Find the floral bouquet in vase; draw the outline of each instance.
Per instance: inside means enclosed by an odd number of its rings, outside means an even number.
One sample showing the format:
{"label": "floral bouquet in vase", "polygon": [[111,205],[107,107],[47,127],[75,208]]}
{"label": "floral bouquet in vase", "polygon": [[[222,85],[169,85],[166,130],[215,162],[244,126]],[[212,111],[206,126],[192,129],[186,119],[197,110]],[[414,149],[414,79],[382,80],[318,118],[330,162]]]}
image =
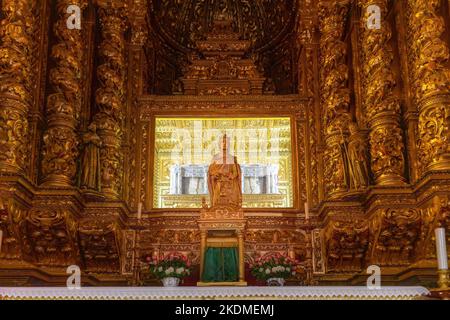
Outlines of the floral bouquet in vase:
{"label": "floral bouquet in vase", "polygon": [[188,259],[185,255],[178,253],[169,253],[162,259],[150,261],[150,270],[157,278],[161,280],[164,286],[179,286],[180,280],[187,276],[189,276],[191,271],[190,268],[191,265]]}
{"label": "floral bouquet in vase", "polygon": [[272,286],[283,286],[285,282],[285,279],[296,275],[296,269],[299,262],[279,253],[273,253],[260,257],[251,268],[251,272],[257,279],[266,281],[267,285]]}

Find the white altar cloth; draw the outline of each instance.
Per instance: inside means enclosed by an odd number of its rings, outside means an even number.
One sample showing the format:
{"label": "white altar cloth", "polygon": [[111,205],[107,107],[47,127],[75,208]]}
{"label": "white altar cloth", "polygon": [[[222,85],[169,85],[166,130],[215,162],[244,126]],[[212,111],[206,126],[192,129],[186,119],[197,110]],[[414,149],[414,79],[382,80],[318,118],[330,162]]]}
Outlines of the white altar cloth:
{"label": "white altar cloth", "polygon": [[431,293],[425,288],[417,286],[408,287],[404,286],[388,286],[377,289],[369,289],[363,286],[345,287],[334,286],[312,287],[286,286],[284,287],[177,287],[173,288],[159,287],[86,287],[70,290],[64,287],[0,287],[0,299],[40,299],[63,300],[103,300],[107,299],[120,300],[152,300],[175,299],[199,300],[212,299],[231,299],[235,300],[254,299],[308,300],[325,299],[389,299],[393,300],[400,299],[419,299]]}

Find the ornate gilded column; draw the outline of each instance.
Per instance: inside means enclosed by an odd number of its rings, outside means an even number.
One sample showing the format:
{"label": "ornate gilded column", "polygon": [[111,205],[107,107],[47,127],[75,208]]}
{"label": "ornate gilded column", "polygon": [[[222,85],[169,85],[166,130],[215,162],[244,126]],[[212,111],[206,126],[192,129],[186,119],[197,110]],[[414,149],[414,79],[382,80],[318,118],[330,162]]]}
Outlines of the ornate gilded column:
{"label": "ornate gilded column", "polygon": [[[367,119],[369,130],[369,138],[371,161],[371,168],[377,185],[395,185],[405,183],[404,174],[405,168],[403,134],[400,124],[401,109],[399,99],[394,91],[396,86],[396,76],[393,71],[393,55],[392,48],[389,42],[392,37],[391,26],[387,20],[388,6],[389,0],[359,0],[362,11],[361,18],[361,36],[360,43],[362,54],[362,62],[361,67],[363,75],[363,111]],[[376,4],[380,9],[380,29],[368,29],[368,23],[371,13],[368,7]]]}
{"label": "ornate gilded column", "polygon": [[83,64],[84,64],[83,43],[84,39],[82,30],[67,28],[67,22],[71,14],[66,11],[70,5],[77,5],[83,10],[87,5],[87,0],[58,0],[56,8],[57,14],[57,19],[54,25],[54,33],[57,41],[51,50],[51,58],[55,64],[49,72],[49,80],[54,92],[47,97],[47,129],[43,136],[42,160],[41,165],[43,178],[42,183],[46,186],[72,186],[76,175],[79,139],[77,129],[79,124],[82,102]]}
{"label": "ornate gilded column", "polygon": [[439,5],[443,2],[439,0],[408,0],[407,2],[408,43],[411,66],[411,79],[414,95],[414,100],[419,111],[418,130],[418,162],[421,174],[431,170],[450,170],[450,85],[449,50],[447,43],[443,40],[445,25],[443,18],[438,13]]}
{"label": "ornate gilded column", "polygon": [[126,74],[125,43],[124,33],[126,29],[125,8],[123,3],[100,0],[97,1],[100,23],[101,41],[98,54],[100,59],[100,64],[97,69],[97,78],[99,82],[99,86],[96,92],[95,97],[98,112],[94,117],[94,121],[97,126],[99,134],[103,144],[100,154],[101,164],[101,176],[102,192],[108,199],[117,199],[120,197],[123,174],[123,159],[122,142],[124,123],[126,80]]}
{"label": "ornate gilded column", "polygon": [[348,131],[347,129],[351,119],[349,111],[350,95],[348,87],[348,79],[347,50],[346,45],[342,40],[344,33],[346,17],[349,9],[349,1],[321,1],[319,4],[319,15],[321,66],[320,75],[321,81],[322,117],[324,121],[323,127],[326,147],[324,153],[324,177],[326,188],[326,194],[331,198],[339,197],[342,193],[348,191],[348,177],[347,162],[345,158],[343,147]]}
{"label": "ornate gilded column", "polygon": [[4,0],[1,4],[2,19],[0,26],[0,104],[0,172],[17,173],[27,173],[29,146],[29,125],[27,117],[33,101],[34,82],[33,65],[35,53],[34,33],[36,25],[35,18],[36,0]]}

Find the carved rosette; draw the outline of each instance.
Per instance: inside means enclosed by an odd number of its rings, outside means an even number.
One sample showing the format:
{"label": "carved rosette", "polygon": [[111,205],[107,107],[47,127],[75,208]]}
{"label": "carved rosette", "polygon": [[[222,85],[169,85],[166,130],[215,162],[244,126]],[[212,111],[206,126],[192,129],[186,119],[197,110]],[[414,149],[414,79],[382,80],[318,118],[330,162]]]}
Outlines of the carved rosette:
{"label": "carved rosette", "polygon": [[324,129],[326,146],[324,155],[326,192],[330,198],[337,197],[348,190],[347,176],[345,172],[346,161],[343,156],[341,148],[341,142],[347,134],[347,130],[350,119],[349,107],[350,101],[350,95],[348,87],[348,68],[346,62],[347,52],[345,43],[341,40],[344,33],[344,27],[349,7],[349,1],[321,1],[319,4],[319,22],[320,33],[321,71],[320,69],[322,102],[324,112],[323,116],[324,120]]}
{"label": "carved rosette", "polygon": [[101,173],[102,191],[104,195],[111,199],[118,199],[121,192],[121,183],[123,175],[123,163],[122,140],[124,125],[126,78],[125,43],[124,33],[126,29],[126,24],[123,5],[117,4],[114,5],[107,2],[98,1],[101,30],[101,42],[99,49],[100,64],[97,69],[97,77],[99,81],[99,87],[96,92],[96,103],[99,110],[94,119],[99,129],[99,135],[103,141],[103,146],[100,152],[101,164]]}
{"label": "carved rosette", "polygon": [[43,184],[49,186],[71,186],[76,175],[79,139],[76,131],[79,124],[82,101],[82,92],[84,53],[84,40],[82,30],[67,28],[67,21],[70,16],[66,9],[71,5],[77,5],[83,10],[87,5],[87,0],[58,0],[57,5],[58,18],[54,25],[54,33],[58,42],[52,47],[51,56],[55,66],[49,71],[49,77],[54,93],[50,94],[47,101],[47,121],[48,127],[43,136],[42,163]]}
{"label": "carved rosette", "polygon": [[[363,107],[370,129],[369,137],[372,172],[378,185],[395,185],[404,183],[404,172],[405,168],[404,153],[403,132],[400,126],[400,115],[401,111],[399,99],[394,91],[396,86],[396,76],[392,70],[393,54],[390,42],[392,35],[391,27],[387,19],[388,5],[388,0],[360,0],[358,4],[362,7],[361,26],[361,35],[360,44],[362,52],[363,92]],[[368,6],[375,5],[379,7],[381,12],[381,29],[368,29],[369,13]]]}
{"label": "carved rosette", "polygon": [[0,172],[22,173],[27,171],[28,163],[29,131],[28,114],[33,102],[34,77],[33,63],[35,55],[34,49],[35,45],[34,35],[36,26],[36,0],[6,0],[1,3],[2,19],[0,25],[0,37],[1,41],[0,54]]}
{"label": "carved rosette", "polygon": [[443,18],[437,14],[442,1],[436,0],[411,0],[407,3],[408,27],[408,39],[410,48],[411,72],[412,87],[419,113],[418,131],[419,135],[417,143],[418,149],[418,162],[422,173],[428,170],[450,170],[450,72],[448,61],[450,57],[448,44],[442,39],[445,29],[445,24]]}

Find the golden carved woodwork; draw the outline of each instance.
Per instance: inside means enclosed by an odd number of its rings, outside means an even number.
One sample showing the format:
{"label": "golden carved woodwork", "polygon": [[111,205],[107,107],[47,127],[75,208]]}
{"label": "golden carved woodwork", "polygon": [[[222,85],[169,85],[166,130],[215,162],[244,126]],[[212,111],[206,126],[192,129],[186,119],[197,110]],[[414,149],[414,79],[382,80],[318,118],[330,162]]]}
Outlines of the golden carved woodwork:
{"label": "golden carved woodwork", "polygon": [[197,40],[198,53],[192,53],[190,57],[190,64],[187,69],[177,87],[173,91],[190,95],[260,95],[263,91],[263,86],[266,79],[260,74],[253,60],[244,58],[250,47],[250,41],[240,40],[240,35],[232,30],[232,21],[230,17],[222,16],[218,16],[214,22],[212,29],[206,36],[206,40]]}
{"label": "golden carved woodwork", "polygon": [[59,266],[63,267],[74,264],[78,264],[80,256],[78,249],[77,227],[77,223],[70,212],[59,208],[37,208],[29,211],[24,222],[20,226],[22,236],[24,255],[29,257],[29,259],[38,265],[53,266]]}
{"label": "golden carved woodwork", "polygon": [[98,112],[94,117],[94,121],[98,129],[98,133],[102,141],[102,147],[100,151],[101,173],[101,181],[102,193],[106,196],[113,199],[118,198],[121,193],[121,187],[123,175],[123,152],[122,147],[124,123],[126,84],[126,71],[125,42],[124,33],[127,27],[124,6],[119,3],[112,5],[110,3],[99,1],[99,11],[101,35],[102,39],[99,48],[99,54],[101,62],[96,71],[99,83],[99,87],[95,94],[95,101],[98,108]]}
{"label": "golden carved woodwork", "polygon": [[[396,84],[396,76],[392,69],[394,56],[390,41],[392,37],[392,32],[387,14],[390,8],[387,0],[363,0],[358,2],[362,9],[361,22],[361,38],[363,86],[362,101],[363,109],[370,128],[369,139],[372,171],[377,184],[381,185],[398,184],[404,182],[404,174],[405,166],[404,155],[403,132],[400,126],[400,102],[395,92]],[[369,29],[368,24],[370,17],[370,11],[367,7],[377,5],[380,9],[380,30]]]}
{"label": "golden carved woodwork", "polygon": [[80,245],[80,251],[82,255],[85,270],[89,272],[100,273],[119,273],[121,264],[120,260],[121,252],[120,246],[122,238],[120,231],[120,229],[115,221],[109,218],[97,217],[90,217],[80,221],[78,230]]}
{"label": "golden carved woodwork", "polygon": [[388,209],[378,211],[371,222],[370,231],[370,245],[368,249],[368,259],[369,263],[381,266],[390,266],[407,265],[414,261],[417,248],[416,246],[420,236],[422,225],[420,210],[410,209]]}
{"label": "golden carved woodwork", "polygon": [[77,165],[79,138],[77,131],[79,127],[82,102],[83,65],[84,43],[82,30],[68,29],[67,24],[70,15],[67,11],[67,7],[72,4],[79,6],[83,10],[87,5],[87,0],[79,0],[75,2],[70,0],[58,0],[56,9],[58,17],[53,29],[57,42],[51,49],[51,57],[55,66],[48,72],[53,91],[47,98],[47,129],[44,134],[43,141],[41,166],[44,184],[50,186],[71,186],[74,182],[77,170]]}
{"label": "golden carved woodwork", "polygon": [[323,105],[323,128],[326,146],[325,150],[324,159],[325,167],[324,172],[326,188],[326,193],[331,197],[338,197],[344,192],[348,191],[348,176],[347,161],[344,154],[343,145],[345,142],[348,125],[351,119],[349,114],[350,94],[347,84],[348,78],[348,67],[346,63],[347,50],[345,44],[342,39],[345,31],[345,24],[349,6],[349,1],[339,1],[335,2],[327,1],[321,1],[319,4],[319,15],[321,67],[320,73],[321,89],[322,94],[321,101]]}
{"label": "golden carved woodwork", "polygon": [[[69,264],[79,264],[91,285],[146,285],[155,279],[146,279],[146,256],[159,256],[175,251],[188,255],[196,267],[200,265],[203,227],[238,230],[246,264],[275,251],[299,259],[305,274],[296,279],[295,284],[365,284],[365,267],[379,264],[395,283],[410,282],[427,285],[436,280],[435,227],[449,223],[449,48],[445,36],[449,34],[447,5],[437,0],[389,1],[385,0],[271,1],[156,1],[58,0],[55,7],[29,0],[1,1],[0,48],[0,226],[3,236],[0,254],[0,284],[64,284],[61,276]],[[292,159],[279,167],[289,177],[289,207],[283,195],[243,195],[243,201],[253,203],[245,208],[200,209],[201,195],[162,197],[170,208],[156,208],[155,183],[163,171],[155,153],[165,153],[174,143],[156,123],[160,119],[210,118],[253,118],[257,127],[273,128],[261,118],[289,118],[291,127],[280,136],[279,145],[291,147]],[[83,12],[82,31],[66,29],[67,4],[78,4]],[[381,7],[382,21],[380,30],[366,29],[367,7],[373,3]],[[85,135],[90,124],[96,125],[98,137]],[[141,218],[136,220],[138,203],[144,203]],[[307,200],[310,210],[309,220],[305,218],[304,204]],[[88,189],[95,189],[98,193],[85,196]]]}
{"label": "golden carved woodwork", "polygon": [[0,50],[0,77],[1,81],[0,88],[0,172],[24,173],[28,171],[29,151],[29,129],[28,114],[32,108],[34,78],[33,74],[35,41],[36,19],[36,2],[32,0],[8,0],[2,2],[2,17],[0,28],[1,45]]}
{"label": "golden carved woodwork", "polygon": [[3,232],[3,237],[0,255],[0,259],[9,260],[23,259],[22,250],[20,227],[23,223],[27,213],[26,209],[12,199],[4,198],[0,197],[0,228]]}
{"label": "golden carved woodwork", "polygon": [[213,1],[204,0],[196,1],[185,1],[179,2],[171,0],[164,0],[162,1],[152,1],[152,7],[153,21],[157,28],[162,28],[166,36],[170,37],[180,45],[190,48],[194,48],[196,41],[209,31],[213,23],[214,18],[221,14],[227,15],[231,17],[236,17],[233,22],[233,26],[235,30],[246,38],[250,40],[254,47],[258,47],[263,46],[270,42],[276,41],[278,36],[282,35],[293,21],[295,16],[295,1],[289,0],[281,2],[272,0],[264,2],[235,0]]}
{"label": "golden carved woodwork", "polygon": [[328,224],[324,234],[326,245],[325,249],[326,253],[326,264],[327,272],[359,272],[365,266],[365,257],[369,239],[369,230],[366,222],[361,220],[351,221],[334,221]]}
{"label": "golden carved woodwork", "polygon": [[419,114],[417,143],[418,151],[418,162],[422,173],[429,170],[448,170],[450,166],[450,143],[448,137],[450,133],[450,70],[448,63],[450,57],[449,46],[443,39],[445,28],[443,17],[439,15],[438,11],[442,2],[437,0],[426,1],[422,0],[407,1],[407,12],[408,40],[411,47],[409,52],[411,64],[411,82],[412,90]]}

